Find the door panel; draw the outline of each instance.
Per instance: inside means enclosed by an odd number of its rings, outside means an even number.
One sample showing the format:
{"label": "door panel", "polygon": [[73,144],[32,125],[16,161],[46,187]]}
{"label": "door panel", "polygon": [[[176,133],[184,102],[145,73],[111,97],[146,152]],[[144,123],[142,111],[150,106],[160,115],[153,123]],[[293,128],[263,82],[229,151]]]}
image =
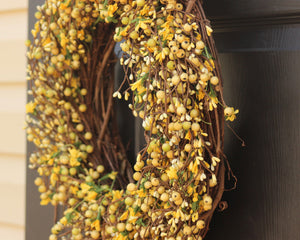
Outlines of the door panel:
{"label": "door panel", "polygon": [[[298,239],[300,235],[299,224],[300,209],[298,202],[300,195],[300,189],[298,184],[300,180],[299,144],[300,140],[300,99],[299,94],[300,86],[299,82],[300,70],[298,64],[300,60],[300,22],[298,18],[300,11],[300,1],[213,1],[206,1],[206,10],[212,18],[212,24],[215,30],[214,36],[220,56],[224,85],[224,96],[227,103],[240,109],[238,120],[231,125],[238,134],[246,143],[246,147],[242,147],[240,142],[228,127],[226,131],[225,152],[238,179],[237,189],[224,194],[223,200],[228,201],[229,207],[223,212],[216,212],[206,239],[233,240],[275,240]],[[228,181],[227,188],[232,185]]]}
{"label": "door panel", "polygon": [[205,10],[210,18],[235,18],[239,17],[262,16],[266,17],[270,15],[275,16],[279,14],[282,15],[294,14],[299,13],[300,9],[300,0],[237,0],[203,0],[204,4]]}

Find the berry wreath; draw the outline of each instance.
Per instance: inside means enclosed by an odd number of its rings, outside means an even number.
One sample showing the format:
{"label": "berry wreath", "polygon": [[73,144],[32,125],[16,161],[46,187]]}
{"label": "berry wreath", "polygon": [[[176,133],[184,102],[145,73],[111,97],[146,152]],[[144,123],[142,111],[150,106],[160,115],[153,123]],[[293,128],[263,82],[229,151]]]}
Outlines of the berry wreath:
{"label": "berry wreath", "polygon": [[[49,240],[64,239],[151,239],[184,240],[201,239],[206,235],[212,215],[218,206],[222,208],[221,198],[224,191],[225,170],[231,171],[223,151],[224,120],[234,121],[238,111],[226,105],[223,99],[220,68],[209,22],[206,18],[200,1],[145,0],[47,0],[35,14],[37,21],[32,31],[33,41],[26,41],[28,59],[27,78],[32,86],[28,93],[34,97],[26,106],[26,123],[27,139],[35,144],[37,149],[30,157],[30,168],[36,169],[40,176],[35,181],[39,191],[42,205],[63,205],[63,216],[56,219]],[[113,97],[122,98],[131,102],[129,106],[134,116],[142,118],[146,145],[137,155],[133,173],[116,126],[116,116],[113,111]],[[114,53],[115,42],[119,42],[123,53],[120,62],[125,72],[124,81],[114,93],[114,68],[117,58]]]}

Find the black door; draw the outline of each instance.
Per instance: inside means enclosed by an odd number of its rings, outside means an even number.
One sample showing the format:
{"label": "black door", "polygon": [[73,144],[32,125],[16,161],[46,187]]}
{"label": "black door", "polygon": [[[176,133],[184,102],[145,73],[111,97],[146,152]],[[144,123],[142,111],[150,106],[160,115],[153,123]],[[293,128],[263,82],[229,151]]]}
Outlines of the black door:
{"label": "black door", "polygon": [[232,124],[233,128],[246,143],[246,147],[241,147],[241,143],[228,127],[225,152],[238,179],[237,189],[224,195],[223,199],[228,201],[229,208],[221,213],[216,213],[206,239],[230,240],[281,240],[300,239],[300,209],[299,205],[300,191],[300,146],[300,96],[300,0],[210,0],[205,2],[205,10],[215,30],[214,36],[221,60],[221,64],[224,81],[225,99],[229,105],[238,107],[240,111],[237,121]]}

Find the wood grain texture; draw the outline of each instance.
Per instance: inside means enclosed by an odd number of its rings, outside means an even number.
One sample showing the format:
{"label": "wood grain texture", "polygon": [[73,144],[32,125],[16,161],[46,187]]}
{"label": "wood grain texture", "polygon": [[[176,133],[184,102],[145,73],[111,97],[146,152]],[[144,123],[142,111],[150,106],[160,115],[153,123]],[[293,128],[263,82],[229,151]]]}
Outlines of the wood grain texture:
{"label": "wood grain texture", "polygon": [[1,193],[0,204],[0,239],[19,240],[24,239],[25,227],[25,136],[23,126],[25,113],[26,93],[25,67],[26,65],[25,54],[26,50],[24,44],[26,38],[27,22],[27,0],[17,0],[15,1],[2,1],[0,8],[0,68],[0,133],[0,162],[1,166],[0,173],[0,189]]}
{"label": "wood grain texture", "polygon": [[[9,183],[3,183],[5,184],[0,183],[1,194],[0,215],[0,222],[17,226],[22,227],[24,226],[25,213],[24,208],[25,210],[25,190],[24,185],[15,184]],[[12,239],[14,238],[10,238],[8,239]]]}
{"label": "wood grain texture", "polygon": [[0,222],[0,235],[1,239],[14,240],[20,240],[24,239],[24,227],[20,227],[3,223]]}
{"label": "wood grain texture", "polygon": [[13,11],[21,9],[27,9],[27,0],[15,0],[11,1],[5,1],[5,4],[3,4],[3,1],[1,5],[0,3],[0,12],[9,11]]}
{"label": "wood grain texture", "polygon": [[0,168],[0,184],[13,184],[25,188],[25,168],[26,170],[25,161],[25,155],[21,154],[20,155],[12,154],[14,155],[0,153],[0,165],[5,167]]}
{"label": "wood grain texture", "polygon": [[[18,83],[17,82],[25,84],[26,81],[25,79],[26,75],[26,59],[25,55],[26,53],[26,49],[24,44],[25,40],[25,36],[20,39],[13,39],[12,35],[12,39],[0,40],[0,49],[1,53],[0,62],[0,84],[14,83]],[[24,90],[25,86],[24,84]]]}

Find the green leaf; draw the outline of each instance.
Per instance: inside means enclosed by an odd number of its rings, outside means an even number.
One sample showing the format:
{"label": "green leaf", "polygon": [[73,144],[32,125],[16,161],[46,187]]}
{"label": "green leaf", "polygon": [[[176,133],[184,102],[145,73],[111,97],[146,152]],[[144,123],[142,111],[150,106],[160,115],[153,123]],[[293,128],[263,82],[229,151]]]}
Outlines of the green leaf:
{"label": "green leaf", "polygon": [[57,152],[52,154],[52,156],[50,158],[52,159],[57,157],[63,152],[59,151]]}
{"label": "green leaf", "polygon": [[145,227],[146,225],[143,221],[142,217],[141,219],[140,217],[136,222],[136,224],[141,226],[141,225]]}
{"label": "green leaf", "polygon": [[107,17],[107,20],[110,22],[117,23],[118,21],[113,17]]}
{"label": "green leaf", "polygon": [[134,209],[134,213],[136,214],[140,209],[139,205],[138,207],[137,205]]}
{"label": "green leaf", "polygon": [[199,206],[199,201],[195,202],[193,202],[192,205],[192,209],[194,212],[198,210]]}
{"label": "green leaf", "polygon": [[202,55],[206,57],[208,59],[212,59],[212,56],[208,51],[207,47],[205,45],[204,50],[206,50],[202,52]]}
{"label": "green leaf", "polygon": [[74,212],[73,211],[68,213],[65,215],[65,216],[67,220],[68,223],[72,222],[71,221],[74,217]]}
{"label": "green leaf", "polygon": [[128,235],[130,233],[126,230],[122,232],[121,233],[123,237],[124,235],[124,237]]}

